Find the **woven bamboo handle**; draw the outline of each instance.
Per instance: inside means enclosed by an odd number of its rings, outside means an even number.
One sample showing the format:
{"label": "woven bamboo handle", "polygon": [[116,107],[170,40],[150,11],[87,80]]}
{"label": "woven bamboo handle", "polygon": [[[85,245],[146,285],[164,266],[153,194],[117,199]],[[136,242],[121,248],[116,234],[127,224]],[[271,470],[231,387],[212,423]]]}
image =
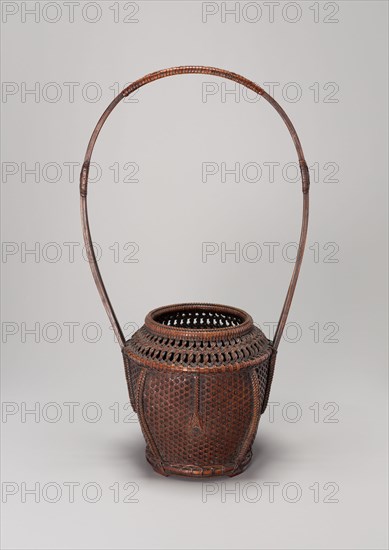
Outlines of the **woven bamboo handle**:
{"label": "woven bamboo handle", "polygon": [[287,126],[295,146],[298,156],[302,180],[303,206],[302,223],[297,256],[292,276],[273,342],[273,348],[277,350],[285,325],[293,297],[299,274],[303,257],[307,233],[309,209],[309,188],[310,182],[308,168],[304,156],[300,141],[292,123],[286,113],[278,103],[257,84],[237,74],[221,69],[202,66],[183,66],[162,70],[149,74],[134,82],[123,90],[111,103],[101,116],[90,138],[80,176],[81,216],[84,240],[92,273],[100,296],[120,346],[124,347],[126,342],[122,331],[104,285],[93,248],[88,218],[87,201],[88,177],[90,162],[95,143],[102,127],[109,115],[121,100],[146,84],[165,77],[183,74],[203,74],[217,76],[231,80],[252,90],[266,99],[277,111]]}

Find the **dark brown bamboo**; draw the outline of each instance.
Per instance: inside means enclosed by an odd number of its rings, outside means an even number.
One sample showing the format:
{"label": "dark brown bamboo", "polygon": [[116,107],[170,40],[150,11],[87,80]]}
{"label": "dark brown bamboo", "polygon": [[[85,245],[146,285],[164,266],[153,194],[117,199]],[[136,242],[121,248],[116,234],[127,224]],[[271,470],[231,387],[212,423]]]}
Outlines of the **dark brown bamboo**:
{"label": "dark brown bamboo", "polygon": [[276,352],[280,342],[290,308],[298,278],[302,261],[306,239],[308,222],[309,202],[308,196],[310,183],[308,170],[299,138],[291,121],[279,104],[257,84],[235,73],[217,68],[202,66],[183,66],[158,71],[147,75],[129,85],[112,101],[99,120],[93,132],[88,145],[80,177],[81,215],[84,239],[91,269],[98,291],[121,348],[125,346],[125,339],[104,285],[94,252],[88,218],[87,201],[88,175],[90,163],[95,143],[103,125],[111,112],[121,100],[146,84],[165,77],[183,74],[202,74],[216,76],[231,80],[252,90],[266,99],[277,111],[287,126],[295,146],[299,161],[302,180],[303,204],[302,225],[296,262],[273,342],[273,347]]}
{"label": "dark brown bamboo", "polygon": [[157,472],[164,475],[181,475],[186,477],[235,476],[245,470],[252,458],[252,446],[270,389],[276,354],[270,342],[245,311],[224,305],[191,303],[166,306],[154,310],[147,315],[144,326],[135,332],[122,350],[132,406],[137,413],[147,445],[146,458]]}

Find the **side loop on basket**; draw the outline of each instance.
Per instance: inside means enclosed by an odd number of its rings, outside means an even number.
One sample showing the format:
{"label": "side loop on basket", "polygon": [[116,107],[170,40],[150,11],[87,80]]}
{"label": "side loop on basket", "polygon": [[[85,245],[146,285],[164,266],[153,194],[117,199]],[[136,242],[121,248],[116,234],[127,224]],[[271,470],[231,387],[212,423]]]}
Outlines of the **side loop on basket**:
{"label": "side loop on basket", "polygon": [[217,68],[202,66],[181,66],[162,70],[149,74],[127,86],[111,103],[104,112],[96,125],[89,142],[81,171],[80,179],[81,216],[84,240],[93,277],[105,309],[121,348],[126,344],[125,338],[116,316],[104,285],[94,252],[88,218],[87,201],[89,167],[95,143],[103,125],[112,111],[121,100],[146,84],[166,77],[183,74],[202,74],[216,76],[233,81],[259,94],[271,104],[280,115],[287,127],[294,143],[297,152],[301,173],[303,197],[303,209],[301,230],[297,256],[292,276],[272,345],[275,351],[277,349],[284,329],[299,275],[305,247],[308,223],[309,205],[309,188],[310,182],[309,173],[299,138],[291,121],[283,109],[273,97],[255,83],[235,73]]}

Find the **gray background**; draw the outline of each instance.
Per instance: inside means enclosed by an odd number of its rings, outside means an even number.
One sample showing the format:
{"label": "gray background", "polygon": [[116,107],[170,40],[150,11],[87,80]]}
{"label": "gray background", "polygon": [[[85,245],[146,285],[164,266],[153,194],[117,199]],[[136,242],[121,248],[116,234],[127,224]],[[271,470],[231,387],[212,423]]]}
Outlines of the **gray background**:
{"label": "gray background", "polygon": [[[387,2],[279,3],[272,20],[264,2],[238,4],[233,15],[224,14],[235,3],[163,2],[105,3],[75,6],[73,23],[64,4],[39,2],[36,16],[23,13],[35,3],[5,2],[2,27],[3,129],[3,287],[2,545],[8,549],[240,548],[245,549],[386,549],[386,433],[386,305]],[[120,354],[82,253],[78,203],[78,172],[92,128],[118,88],[156,69],[185,64],[211,65],[235,71],[270,89],[269,82],[298,130],[314,178],[307,250],[286,336],[281,344],[269,409],[261,420],[251,468],[237,478],[203,482],[160,477],[145,463],[143,439],[135,416],[130,414]],[[202,300],[236,305],[248,311],[269,336],[270,324],[278,319],[293,265],[285,258],[298,237],[301,211],[300,182],[285,181],[281,168],[297,159],[285,127],[270,106],[228,83],[237,95],[225,95],[221,79],[190,75],[155,82],[134,96],[139,101],[119,105],[101,133],[93,158],[101,167],[101,180],[89,186],[92,235],[102,251],[101,268],[113,303],[129,337],[151,308],[174,302]],[[203,162],[238,164],[244,174],[237,183],[232,176],[202,178]],[[247,163],[257,163],[264,169],[261,179],[249,182]],[[137,182],[125,182],[127,162],[138,164]],[[202,258],[203,242],[214,243],[215,254]],[[271,182],[264,167],[271,161],[279,163]],[[273,262],[264,243],[277,243]],[[70,482],[77,483],[72,500],[66,490]],[[119,181],[114,183],[113,163],[120,167]],[[72,178],[65,163],[78,163]],[[38,163],[37,176],[23,173]],[[223,258],[222,247],[239,251]],[[74,404],[74,422],[69,417],[69,401]],[[269,497],[269,483],[275,483],[274,498]],[[74,97],[69,97],[69,82],[74,83]],[[215,93],[204,98],[204,86]],[[36,86],[36,96],[23,92]],[[24,413],[35,406],[36,416]],[[24,252],[36,247],[36,256]],[[35,487],[38,496],[25,493]]]}

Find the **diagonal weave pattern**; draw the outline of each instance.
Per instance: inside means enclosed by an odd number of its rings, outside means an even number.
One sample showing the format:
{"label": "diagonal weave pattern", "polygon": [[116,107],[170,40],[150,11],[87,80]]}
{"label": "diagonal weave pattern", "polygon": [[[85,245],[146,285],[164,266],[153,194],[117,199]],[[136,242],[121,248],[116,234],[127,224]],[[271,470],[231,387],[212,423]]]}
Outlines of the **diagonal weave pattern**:
{"label": "diagonal weave pattern", "polygon": [[[143,395],[145,416],[147,422],[164,463],[180,465],[195,465],[203,467],[222,464],[232,467],[235,463],[242,441],[250,426],[254,404],[250,373],[246,370],[240,372],[211,375],[197,375],[185,373],[175,373],[170,376],[161,376],[158,371],[148,374]],[[198,408],[195,401],[196,376],[200,382],[200,404]],[[263,376],[260,380],[260,399],[262,403],[265,391]],[[266,364],[261,364],[261,370],[266,372]],[[194,422],[194,417],[197,413],[199,422]]]}
{"label": "diagonal weave pattern", "polygon": [[[146,323],[125,346],[123,353],[131,403],[138,414],[147,445],[147,459],[159,473],[191,476],[236,475],[248,465],[251,457],[251,448],[256,432],[267,389],[270,359],[273,355],[270,343],[245,312],[224,306],[208,306],[192,304],[185,306],[169,306],[153,312],[146,319]],[[197,329],[192,320],[197,318],[228,320],[227,327],[217,327],[205,321],[207,328]]]}

